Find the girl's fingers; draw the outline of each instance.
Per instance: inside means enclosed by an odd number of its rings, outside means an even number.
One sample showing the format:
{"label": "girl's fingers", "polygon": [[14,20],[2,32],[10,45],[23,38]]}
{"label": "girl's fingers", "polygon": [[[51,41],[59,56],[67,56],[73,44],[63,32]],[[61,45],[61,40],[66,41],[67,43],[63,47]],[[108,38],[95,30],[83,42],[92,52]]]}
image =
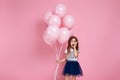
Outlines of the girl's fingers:
{"label": "girl's fingers", "polygon": [[56,60],[57,63],[59,63],[59,60]]}

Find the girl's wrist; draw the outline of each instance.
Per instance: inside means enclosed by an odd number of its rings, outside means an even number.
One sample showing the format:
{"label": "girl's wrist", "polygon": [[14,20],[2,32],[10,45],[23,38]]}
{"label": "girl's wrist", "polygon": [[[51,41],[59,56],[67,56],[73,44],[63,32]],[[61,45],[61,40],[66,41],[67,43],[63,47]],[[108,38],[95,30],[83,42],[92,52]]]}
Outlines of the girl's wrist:
{"label": "girl's wrist", "polygon": [[76,50],[76,47],[72,48],[75,50]]}

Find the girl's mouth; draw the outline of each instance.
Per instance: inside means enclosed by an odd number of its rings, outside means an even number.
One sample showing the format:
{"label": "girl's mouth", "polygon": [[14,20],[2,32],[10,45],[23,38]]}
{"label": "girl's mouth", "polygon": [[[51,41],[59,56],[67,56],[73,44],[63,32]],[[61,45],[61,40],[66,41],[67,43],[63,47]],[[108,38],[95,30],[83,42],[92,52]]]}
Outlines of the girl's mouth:
{"label": "girl's mouth", "polygon": [[74,44],[71,45],[74,46]]}

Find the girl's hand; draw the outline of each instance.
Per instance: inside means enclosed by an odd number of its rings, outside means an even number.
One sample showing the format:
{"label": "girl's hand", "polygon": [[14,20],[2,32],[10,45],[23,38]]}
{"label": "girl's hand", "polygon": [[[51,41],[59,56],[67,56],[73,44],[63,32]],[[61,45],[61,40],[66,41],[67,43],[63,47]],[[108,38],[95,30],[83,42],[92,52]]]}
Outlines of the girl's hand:
{"label": "girl's hand", "polygon": [[74,44],[74,49],[76,49],[77,45],[78,44]]}
{"label": "girl's hand", "polygon": [[58,60],[55,61],[58,63],[60,63],[60,61]]}
{"label": "girl's hand", "polygon": [[63,60],[59,60],[57,59],[56,61],[57,63],[61,63],[66,61],[66,58],[61,59]]}

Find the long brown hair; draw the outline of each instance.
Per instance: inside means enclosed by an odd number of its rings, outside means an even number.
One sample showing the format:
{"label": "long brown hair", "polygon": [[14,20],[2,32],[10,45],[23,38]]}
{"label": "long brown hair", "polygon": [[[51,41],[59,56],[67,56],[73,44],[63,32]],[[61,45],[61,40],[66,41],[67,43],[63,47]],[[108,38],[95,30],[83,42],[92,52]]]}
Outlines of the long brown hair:
{"label": "long brown hair", "polygon": [[71,40],[74,38],[77,42],[76,50],[78,50],[79,46],[78,44],[78,40],[76,36],[71,36],[68,41],[67,52],[70,53],[70,49],[72,48],[71,44]]}

